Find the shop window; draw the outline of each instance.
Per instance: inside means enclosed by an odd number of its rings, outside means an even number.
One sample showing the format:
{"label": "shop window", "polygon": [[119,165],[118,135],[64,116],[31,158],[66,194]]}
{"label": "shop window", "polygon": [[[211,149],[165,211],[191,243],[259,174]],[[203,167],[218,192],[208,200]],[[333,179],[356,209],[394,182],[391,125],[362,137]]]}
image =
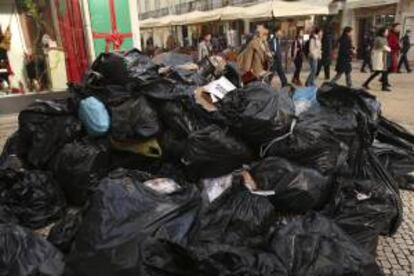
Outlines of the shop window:
{"label": "shop window", "polygon": [[395,21],[395,15],[376,15],[374,18],[374,25],[378,27],[383,26],[391,26]]}

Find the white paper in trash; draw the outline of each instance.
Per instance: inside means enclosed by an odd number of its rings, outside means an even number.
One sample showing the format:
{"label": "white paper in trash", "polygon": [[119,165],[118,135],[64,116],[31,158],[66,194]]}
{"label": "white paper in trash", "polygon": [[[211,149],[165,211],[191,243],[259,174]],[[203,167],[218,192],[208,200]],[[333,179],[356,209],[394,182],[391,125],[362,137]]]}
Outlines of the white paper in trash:
{"label": "white paper in trash", "polygon": [[214,81],[211,82],[203,87],[204,91],[208,92],[211,96],[212,102],[214,103],[224,98],[225,95],[229,92],[236,89],[236,88],[228,79],[223,76],[218,79]]}

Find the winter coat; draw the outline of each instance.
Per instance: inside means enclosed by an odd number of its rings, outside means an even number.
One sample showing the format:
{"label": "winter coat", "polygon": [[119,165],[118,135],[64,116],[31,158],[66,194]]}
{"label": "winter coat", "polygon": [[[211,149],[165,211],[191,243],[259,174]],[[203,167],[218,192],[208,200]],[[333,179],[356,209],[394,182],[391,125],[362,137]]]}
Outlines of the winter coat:
{"label": "winter coat", "polygon": [[388,66],[388,62],[387,61],[388,57],[388,53],[392,50],[391,49],[388,45],[387,39],[383,37],[376,37],[374,42],[374,46],[372,52],[372,62],[373,70],[376,71],[386,71]]}
{"label": "winter coat", "polygon": [[321,40],[318,35],[314,35],[314,36],[310,38],[309,51],[309,58],[320,60],[322,57],[322,45]]}
{"label": "winter coat", "polygon": [[269,49],[267,43],[262,41],[259,37],[256,37],[251,40],[247,46],[239,55],[237,59],[237,62],[241,71],[244,73],[250,71],[255,75],[258,76],[262,75],[268,68],[270,64],[271,54]]}
{"label": "winter coat", "polygon": [[212,47],[211,43],[207,42],[204,40],[200,42],[198,46],[198,59],[200,62],[203,58],[211,56],[212,52]]}
{"label": "winter coat", "polygon": [[322,41],[322,59],[324,63],[330,63],[332,58],[332,53],[333,49],[334,41],[335,40],[333,34],[329,32],[327,32],[323,34]]}
{"label": "winter coat", "polygon": [[401,48],[402,53],[406,54],[407,53],[408,53],[411,47],[411,44],[409,35],[405,34],[401,40],[402,42],[402,50]]}
{"label": "winter coat", "polygon": [[352,65],[353,47],[351,38],[347,35],[343,35],[338,41],[339,45],[338,55],[336,67],[336,71],[339,73],[350,73],[352,70]]}

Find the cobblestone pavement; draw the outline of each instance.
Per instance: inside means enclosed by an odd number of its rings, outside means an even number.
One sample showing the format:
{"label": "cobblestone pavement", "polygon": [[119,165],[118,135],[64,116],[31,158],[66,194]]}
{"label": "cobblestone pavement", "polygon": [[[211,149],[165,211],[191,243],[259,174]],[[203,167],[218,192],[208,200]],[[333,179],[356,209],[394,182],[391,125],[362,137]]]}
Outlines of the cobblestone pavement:
{"label": "cobblestone pavement", "polygon": [[[382,266],[387,276],[414,276],[414,192],[401,190],[401,195],[404,207],[404,219],[402,224],[397,233],[392,237],[380,237],[377,254],[378,263]],[[414,131],[414,112],[412,105],[414,102],[414,74],[409,75],[405,74],[393,74],[390,78],[395,87],[393,93],[386,94],[380,92],[376,83],[371,84],[375,89],[371,92],[378,97],[383,106],[383,111],[386,116],[404,125]],[[17,115],[5,115],[0,117],[0,148],[1,150],[6,138],[13,133],[17,126]],[[360,74],[355,67],[353,76],[356,87],[361,84],[363,80],[367,78],[369,74]],[[305,78],[306,72],[301,78]],[[323,81],[319,80],[320,84]]]}

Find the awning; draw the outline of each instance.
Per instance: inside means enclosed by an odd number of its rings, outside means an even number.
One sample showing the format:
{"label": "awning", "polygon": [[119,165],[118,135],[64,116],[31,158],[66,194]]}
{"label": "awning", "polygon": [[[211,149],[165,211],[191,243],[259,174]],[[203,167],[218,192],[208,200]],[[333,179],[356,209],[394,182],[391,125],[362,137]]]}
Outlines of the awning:
{"label": "awning", "polygon": [[204,22],[215,21],[220,19],[220,14],[216,13],[214,9],[210,11],[195,11],[188,13],[180,15],[175,16],[174,20],[172,21],[173,25],[187,25],[200,23]]}
{"label": "awning", "polygon": [[347,0],[346,4],[346,8],[350,9],[361,8],[379,6],[393,4],[395,4],[399,2],[399,0]]}
{"label": "awning", "polygon": [[312,0],[292,1],[292,2],[277,0],[272,3],[273,16],[277,18],[278,17],[302,16],[315,15],[323,15],[330,14],[329,7],[329,1],[319,0]]}
{"label": "awning", "polygon": [[[306,0],[287,2],[289,1],[275,0],[243,7],[229,6],[217,9],[206,11],[195,11],[179,15],[170,15],[159,18],[152,18],[141,21],[139,26],[142,28],[147,28],[180,25],[187,25],[220,20],[257,19],[277,17],[283,17],[317,15],[322,15],[329,14],[329,6],[330,0]],[[362,0],[365,1],[396,1],[394,0]]]}
{"label": "awning", "polygon": [[254,5],[243,7],[243,11],[239,14],[239,19],[246,19],[271,18],[272,16],[272,1],[267,1],[269,2],[266,2]]}

